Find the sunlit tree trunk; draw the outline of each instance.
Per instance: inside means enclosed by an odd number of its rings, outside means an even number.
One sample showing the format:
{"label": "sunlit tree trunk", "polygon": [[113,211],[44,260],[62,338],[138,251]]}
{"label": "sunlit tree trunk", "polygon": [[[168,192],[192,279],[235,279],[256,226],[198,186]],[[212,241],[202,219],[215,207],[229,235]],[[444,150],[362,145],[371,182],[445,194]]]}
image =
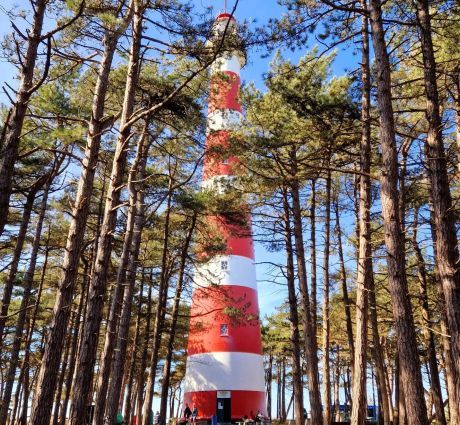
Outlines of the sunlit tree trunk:
{"label": "sunlit tree trunk", "polygon": [[6,385],[3,394],[2,401],[2,405],[0,409],[0,425],[5,425],[7,420],[8,413],[8,409],[10,402],[15,379],[16,370],[18,365],[21,346],[24,341],[24,327],[28,313],[29,305],[36,265],[39,250],[42,231],[48,200],[48,195],[51,183],[51,177],[50,175],[43,192],[41,203],[38,217],[29,261],[29,265],[23,281],[23,293],[15,328],[13,343],[10,353],[10,359],[6,377]]}
{"label": "sunlit tree trunk", "polygon": [[323,294],[323,309],[322,343],[323,357],[322,361],[323,367],[323,401],[324,405],[323,410],[323,425],[329,425],[332,420],[331,403],[332,405],[331,390],[330,353],[330,290],[329,267],[330,241],[330,219],[331,197],[331,174],[329,170],[326,179],[325,221],[324,228],[325,235],[323,277],[324,285]]}
{"label": "sunlit tree trunk", "polygon": [[185,277],[186,271],[185,269],[190,245],[195,228],[196,220],[196,213],[194,213],[181,251],[179,268],[175,295],[173,303],[172,317],[172,321],[166,348],[166,356],[163,368],[163,372],[160,403],[160,424],[166,425],[167,401],[170,380],[170,376],[175,337],[176,328],[179,312],[180,303]]}
{"label": "sunlit tree trunk", "polygon": [[301,208],[300,204],[299,183],[296,176],[297,168],[297,162],[295,148],[292,148],[290,154],[293,178],[290,186],[290,190],[292,198],[292,210],[293,232],[297,262],[298,275],[300,291],[302,295],[302,304],[303,328],[307,373],[307,380],[311,409],[312,425],[320,425],[323,423],[322,418],[322,410],[319,383],[317,348],[316,334],[312,330],[316,324],[312,322],[311,307],[308,288],[304,247]]}
{"label": "sunlit tree trunk", "polygon": [[[436,63],[432,37],[431,19],[428,0],[415,0],[422,52],[426,101],[426,116],[429,124],[425,147],[431,198],[433,219],[436,233],[436,251],[437,267],[444,294],[447,321],[450,333],[452,354],[456,376],[455,388],[457,401],[460,397],[460,282],[459,253],[456,229],[456,217],[452,205],[447,168],[447,160],[443,141],[441,117],[437,84]],[[460,418],[455,418],[457,422]]]}
{"label": "sunlit tree trunk", "polygon": [[398,168],[394,120],[391,93],[391,68],[384,35],[381,4],[380,0],[369,0],[369,6],[377,79],[377,95],[380,118],[380,137],[382,152],[382,166],[380,179],[381,187],[381,199],[387,259],[388,276],[400,364],[400,375],[404,388],[405,401],[409,425],[427,425],[428,423],[418,352],[410,301],[407,295],[408,291],[405,266],[404,238],[401,232],[398,214],[398,192],[397,188]]}
{"label": "sunlit tree trunk", "polygon": [[282,190],[284,215],[284,235],[287,260],[286,269],[286,277],[288,289],[289,312],[290,330],[291,364],[292,370],[292,379],[294,403],[294,417],[296,425],[302,425],[303,421],[303,392],[301,380],[300,346],[299,323],[297,304],[297,299],[295,285],[295,281],[294,258],[292,242],[292,234],[290,220],[290,210],[287,191],[284,187]]}
{"label": "sunlit tree trunk", "polygon": [[[20,72],[20,82],[15,101],[7,116],[0,144],[0,235],[2,234],[8,219],[9,203],[12,187],[14,171],[14,167],[18,157],[20,138],[24,121],[27,111],[29,101],[34,91],[34,77],[39,45],[43,42],[42,35],[43,23],[48,0],[36,0],[34,3],[31,29],[27,33],[27,46],[24,56],[19,59],[21,65]],[[47,43],[51,43],[50,39]]]}
{"label": "sunlit tree trunk", "polygon": [[64,338],[67,331],[70,314],[70,306],[73,296],[83,244],[98,156],[101,138],[105,128],[104,115],[104,109],[110,71],[114,53],[120,33],[107,30],[103,42],[104,48],[98,70],[98,76],[94,90],[91,118],[89,124],[85,153],[77,191],[73,207],[62,267],[63,271],[61,276],[53,313],[52,323],[41,364],[34,397],[30,423],[34,425],[49,425],[53,397],[57,382],[57,373],[62,352]]}

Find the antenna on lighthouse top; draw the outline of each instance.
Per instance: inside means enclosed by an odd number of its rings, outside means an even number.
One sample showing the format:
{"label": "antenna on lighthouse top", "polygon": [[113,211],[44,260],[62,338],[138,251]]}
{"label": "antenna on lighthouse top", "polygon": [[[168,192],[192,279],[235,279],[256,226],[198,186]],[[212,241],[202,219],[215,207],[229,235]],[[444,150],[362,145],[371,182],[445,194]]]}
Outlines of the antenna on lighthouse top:
{"label": "antenna on lighthouse top", "polygon": [[227,0],[224,0],[224,13],[228,12],[227,11]]}

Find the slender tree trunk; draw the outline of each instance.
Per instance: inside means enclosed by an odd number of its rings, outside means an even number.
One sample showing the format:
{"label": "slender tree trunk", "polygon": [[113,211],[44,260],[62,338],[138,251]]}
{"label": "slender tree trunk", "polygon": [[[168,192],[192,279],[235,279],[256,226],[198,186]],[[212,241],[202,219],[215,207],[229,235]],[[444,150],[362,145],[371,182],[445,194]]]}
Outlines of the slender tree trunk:
{"label": "slender tree trunk", "polygon": [[311,271],[310,275],[311,285],[311,300],[310,298],[311,308],[312,331],[313,335],[312,338],[316,340],[317,314],[317,268],[316,245],[316,179],[312,179],[311,188],[310,217],[310,251]]}
{"label": "slender tree trunk", "polygon": [[393,421],[393,411],[391,395],[391,389],[389,388],[385,366],[383,351],[379,333],[377,315],[377,308],[374,277],[372,269],[369,282],[369,308],[370,322],[372,334],[372,351],[375,364],[377,386],[380,394],[381,394],[381,409],[384,421],[384,425],[390,425]]}
{"label": "slender tree trunk", "polygon": [[27,419],[29,410],[28,406],[30,390],[29,378],[30,370],[30,358],[31,346],[41,299],[42,292],[46,274],[50,249],[51,229],[48,227],[47,239],[45,243],[45,253],[43,263],[42,270],[35,301],[34,309],[31,315],[31,322],[30,324],[24,351],[24,356],[21,367],[21,370],[23,374],[23,403],[21,411],[21,415],[19,421],[19,425],[27,425]]}
{"label": "slender tree trunk", "polygon": [[3,287],[2,302],[0,312],[0,352],[3,344],[3,334],[9,307],[17,273],[20,259],[24,244],[35,199],[39,188],[38,186],[34,186],[29,192],[26,198],[20,226],[17,236],[14,251],[7,279]]}
{"label": "slender tree trunk", "polygon": [[456,230],[456,218],[452,205],[447,168],[447,161],[444,148],[437,82],[436,65],[432,37],[431,21],[428,0],[416,0],[417,13],[424,67],[424,77],[426,100],[426,116],[429,124],[425,147],[430,185],[430,194],[432,205],[433,220],[435,224],[436,238],[436,255],[438,271],[444,294],[446,313],[451,339],[451,347],[456,375],[455,390],[457,399],[460,399],[460,283],[459,254]]}
{"label": "slender tree trunk", "polygon": [[453,98],[454,98],[456,125],[456,133],[457,155],[457,165],[459,175],[460,173],[460,69],[458,66],[454,71],[452,76],[454,87]]}
{"label": "slender tree trunk", "polygon": [[[441,330],[441,338],[444,354],[446,379],[450,419],[450,423],[457,423],[460,417],[460,403],[457,397],[457,392],[455,391],[456,373],[454,366],[454,361],[452,356],[451,343],[449,335],[444,298],[444,295],[440,281],[440,277],[436,262],[437,257],[435,253],[435,274],[438,299],[439,314]],[[437,250],[435,224],[433,218],[433,214],[430,215],[430,222],[431,234],[433,242],[433,251]]]}
{"label": "slender tree trunk", "polygon": [[398,214],[398,198],[397,183],[398,169],[394,120],[391,95],[391,87],[390,64],[384,34],[381,5],[380,0],[369,0],[369,6],[373,44],[376,62],[377,80],[377,95],[380,112],[380,136],[382,151],[381,196],[382,212],[384,224],[385,242],[387,250],[387,260],[389,284],[393,311],[401,371],[400,375],[403,382],[409,425],[427,425],[428,423],[417,345],[410,302],[407,295],[408,291],[405,266],[404,238],[401,232]]}
{"label": "slender tree trunk", "polygon": [[29,265],[23,281],[23,294],[16,323],[13,343],[10,356],[10,360],[6,378],[6,384],[2,399],[2,404],[0,410],[0,425],[5,425],[7,420],[8,413],[8,409],[10,402],[15,379],[16,370],[18,365],[20,351],[22,343],[24,340],[24,328],[29,307],[30,298],[33,282],[40,243],[42,230],[48,199],[48,195],[51,183],[51,175],[45,187],[43,194],[33,242]]}
{"label": "slender tree trunk", "polygon": [[281,371],[282,375],[281,380],[281,415],[283,422],[286,421],[287,417],[286,402],[286,363],[284,359],[284,357],[281,364]]}
{"label": "slender tree trunk", "polygon": [[74,325],[72,331],[71,349],[69,355],[69,365],[65,381],[65,393],[64,398],[60,412],[59,423],[61,425],[65,425],[66,418],[69,400],[70,400],[71,389],[76,361],[79,337],[83,321],[83,308],[86,303],[86,288],[89,282],[89,270],[90,264],[86,261],[84,269],[84,275],[81,288],[81,293],[77,313],[75,317]]}
{"label": "slender tree trunk", "polygon": [[340,270],[342,289],[342,296],[344,307],[346,319],[346,324],[348,344],[351,358],[354,359],[354,342],[352,321],[351,314],[351,302],[348,295],[347,280],[344,256],[342,242],[342,235],[340,223],[339,203],[338,198],[335,203],[335,207],[336,229],[338,244],[338,250],[340,266]]}
{"label": "slender tree trunk", "polygon": [[132,43],[130,52],[122,114],[120,124],[120,132],[116,146],[107,196],[97,255],[95,261],[95,265],[92,275],[88,305],[83,331],[83,348],[79,354],[76,376],[73,389],[74,393],[71,415],[71,425],[84,425],[85,415],[90,394],[94,366],[96,359],[97,344],[103,309],[104,295],[107,284],[107,276],[112,248],[112,241],[117,219],[117,214],[126,164],[131,134],[131,126],[127,124],[133,112],[140,65],[140,52],[142,33],[143,10],[138,0],[133,0],[130,7],[134,7],[134,16],[132,28]]}
{"label": "slender tree trunk", "polygon": [[[371,198],[370,163],[371,159],[370,84],[369,46],[368,31],[368,17],[362,16],[362,57],[361,61],[362,73],[362,110],[361,114],[362,126],[362,132],[360,154],[360,165],[359,206],[359,236],[358,263],[356,285],[357,296],[356,305],[356,349],[354,358],[352,396],[353,401],[351,421],[351,425],[359,425],[364,424],[367,414],[366,380],[367,372],[368,321],[368,302],[369,282],[372,278],[372,262],[370,218]],[[362,4],[366,9],[366,1],[362,0]]]}
{"label": "slender tree trunk", "polygon": [[134,165],[129,184],[130,198],[130,207],[128,213],[128,221],[133,220],[134,224],[132,240],[127,236],[125,242],[129,244],[129,260],[123,282],[126,287],[123,300],[121,316],[114,361],[111,370],[111,380],[107,396],[107,407],[104,422],[109,425],[115,421],[120,398],[120,394],[122,386],[121,380],[123,373],[127,348],[127,343],[129,336],[129,326],[130,322],[134,291],[142,233],[144,223],[145,209],[144,200],[145,196],[144,189],[146,173],[147,157],[150,144],[146,141],[147,137],[146,132],[139,143],[137,156],[139,164],[135,167],[138,168],[137,179],[138,183],[134,183]]}
{"label": "slender tree trunk", "polygon": [[[312,421],[312,425],[320,425],[323,423],[322,418],[322,411],[319,381],[317,351],[317,343],[314,332],[312,330],[316,324],[312,322],[312,317],[310,309],[310,305],[305,258],[304,247],[301,212],[299,190],[299,184],[296,177],[293,177],[290,187],[292,198],[293,232],[295,243],[298,273],[299,284],[302,297],[302,303],[303,327],[305,350],[307,369],[307,375]],[[291,152],[291,159],[293,167],[293,175],[295,176],[296,172],[296,153],[294,149]]]}
{"label": "slender tree trunk", "polygon": [[294,399],[294,417],[296,425],[302,425],[303,421],[303,391],[301,381],[300,347],[299,324],[297,305],[297,299],[295,285],[295,277],[293,253],[292,238],[292,234],[290,222],[290,210],[287,195],[287,191],[283,188],[284,227],[287,261],[286,268],[286,276],[288,288],[289,313],[290,329],[290,344],[292,356],[291,358],[292,376]]}
{"label": "slender tree trunk", "polygon": [[271,353],[270,352],[269,357],[268,366],[266,374],[266,383],[267,405],[267,410],[268,416],[271,421],[272,415],[272,390],[271,392],[273,377],[273,354]]}
{"label": "slender tree trunk", "polygon": [[[0,145],[0,235],[2,234],[8,219],[9,203],[12,187],[14,171],[14,167],[17,160],[21,133],[28,106],[28,103],[34,91],[34,79],[35,69],[38,53],[38,49],[41,42],[42,32],[47,0],[37,0],[34,2],[32,23],[30,31],[27,31],[27,46],[25,54],[20,60],[21,64],[20,79],[20,83],[15,102],[8,113]],[[48,44],[52,41],[48,39]]]}
{"label": "slender tree trunk", "polygon": [[[59,413],[62,408],[61,402],[62,398],[62,392],[69,361],[69,355],[71,347],[71,332],[67,337],[62,361],[61,366],[61,371],[59,377],[57,388],[55,396],[54,407],[53,418],[52,425],[58,425],[59,421]],[[76,321],[76,312],[74,312],[71,317],[70,322],[71,323]]]}
{"label": "slender tree trunk", "polygon": [[149,425],[149,419],[152,407],[154,388],[157,368],[159,349],[161,344],[162,330],[166,308],[167,296],[169,281],[167,274],[167,267],[169,243],[169,233],[172,191],[172,181],[171,176],[168,187],[167,203],[165,212],[164,231],[164,240],[162,256],[160,284],[159,286],[158,303],[155,318],[153,341],[153,345],[149,363],[150,367],[146,387],[146,391],[142,408],[142,418],[138,418],[139,424],[145,425]]}
{"label": "slender tree trunk", "polygon": [[150,279],[150,283],[148,295],[147,306],[147,320],[145,333],[143,347],[142,358],[138,376],[137,401],[137,405],[136,409],[137,415],[137,421],[141,423],[142,413],[142,407],[144,402],[144,398],[145,374],[147,365],[148,347],[149,342],[150,338],[150,329],[152,317],[152,279]]}
{"label": "slender tree trunk", "polygon": [[[119,262],[117,273],[116,283],[112,299],[108,323],[101,360],[101,364],[98,382],[98,386],[94,419],[96,425],[102,424],[108,395],[108,389],[114,351],[117,340],[116,334],[122,306],[123,296],[126,285],[126,277],[128,265],[133,248],[132,244],[134,231],[139,230],[134,228],[137,213],[136,209],[138,205],[137,198],[139,195],[135,182],[137,173],[139,172],[138,180],[142,182],[145,177],[145,172],[138,169],[142,160],[143,170],[145,170],[146,154],[144,151],[145,141],[147,137],[145,131],[139,139],[136,157],[132,165],[129,175],[128,187],[130,194],[128,212],[121,256]],[[138,242],[140,246],[140,240],[138,237]]]}
{"label": "slender tree trunk", "polygon": [[[57,382],[57,373],[63,347],[64,337],[67,331],[70,314],[70,307],[74,292],[74,288],[78,273],[78,267],[82,250],[92,191],[101,138],[104,130],[104,108],[110,70],[115,49],[121,32],[107,31],[104,37],[104,49],[98,71],[98,77],[94,92],[92,111],[88,132],[86,149],[72,215],[63,262],[63,268],[53,312],[53,318],[39,372],[34,398],[30,423],[34,425],[49,425],[53,396]],[[82,419],[86,418],[86,411]]]}
{"label": "slender tree trunk", "polygon": [[419,283],[419,290],[422,312],[423,323],[422,324],[426,347],[427,352],[428,364],[431,380],[431,386],[435,408],[437,423],[440,425],[446,425],[439,373],[436,352],[436,346],[433,332],[431,329],[432,325],[427,292],[427,273],[424,259],[417,240],[418,214],[418,209],[414,209],[414,217],[412,239],[412,246],[416,255]]}
{"label": "slender tree trunk", "polygon": [[340,364],[340,347],[341,346],[337,345],[336,353],[335,366],[334,389],[334,410],[333,414],[335,423],[340,421]]}
{"label": "slender tree trunk", "polygon": [[144,283],[143,278],[141,282],[141,287],[139,293],[137,308],[137,314],[135,335],[133,343],[133,353],[131,358],[130,373],[128,383],[128,388],[126,397],[126,401],[124,407],[124,418],[130,423],[130,419],[132,412],[132,407],[134,406],[132,402],[135,394],[134,387],[134,382],[136,370],[136,366],[138,358],[137,354],[140,340],[140,330],[142,315],[142,300],[144,288]]}
{"label": "slender tree trunk", "polygon": [[163,369],[163,379],[161,391],[160,408],[160,425],[166,425],[167,398],[170,381],[170,376],[175,337],[176,328],[179,312],[180,303],[186,271],[185,270],[188,253],[195,227],[196,221],[196,213],[194,213],[192,217],[190,226],[181,252],[179,270],[179,275],[177,280],[175,298],[174,296],[172,315],[172,321],[167,346],[167,351]]}
{"label": "slender tree trunk", "polygon": [[324,258],[324,282],[323,319],[322,339],[323,359],[323,394],[324,408],[323,425],[329,425],[332,420],[331,404],[332,406],[331,391],[330,354],[330,311],[329,294],[330,290],[329,269],[330,237],[330,217],[331,195],[331,174],[328,170],[326,181],[325,223],[325,235]]}

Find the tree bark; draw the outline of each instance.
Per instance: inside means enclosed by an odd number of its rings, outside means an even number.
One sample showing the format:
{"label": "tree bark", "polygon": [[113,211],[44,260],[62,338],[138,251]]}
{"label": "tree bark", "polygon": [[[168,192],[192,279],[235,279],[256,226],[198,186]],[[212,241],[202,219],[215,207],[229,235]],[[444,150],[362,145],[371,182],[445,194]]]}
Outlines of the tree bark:
{"label": "tree bark", "polygon": [[432,211],[436,234],[436,255],[438,271],[444,294],[447,320],[451,338],[451,347],[456,375],[455,389],[457,401],[460,397],[460,285],[459,252],[456,231],[456,218],[452,205],[447,168],[447,160],[444,147],[442,131],[442,125],[437,84],[436,65],[432,37],[431,19],[428,0],[415,0],[423,60],[424,79],[426,99],[426,116],[429,124],[425,147],[430,185],[430,195],[432,206]]}
{"label": "tree bark", "polygon": [[107,285],[107,276],[112,248],[113,233],[115,229],[120,198],[131,134],[131,125],[127,125],[133,111],[140,66],[140,52],[142,33],[143,9],[138,0],[133,0],[130,6],[134,8],[134,15],[132,29],[132,42],[130,51],[122,113],[120,124],[120,132],[117,141],[112,166],[112,170],[108,188],[101,233],[90,286],[90,291],[83,331],[83,348],[80,352],[77,364],[76,377],[73,386],[74,393],[70,425],[84,425],[86,411],[90,393],[97,349],[97,344],[102,316],[105,290]]}
{"label": "tree bark", "polygon": [[335,207],[336,229],[338,245],[338,250],[340,266],[340,270],[342,287],[342,296],[344,308],[346,319],[346,326],[348,343],[350,354],[350,358],[354,359],[354,342],[352,321],[351,314],[351,302],[348,295],[347,278],[346,273],[344,256],[342,242],[342,233],[340,223],[339,203],[338,198],[335,203]]}
{"label": "tree bark", "polygon": [[142,408],[144,400],[143,394],[144,390],[145,382],[145,373],[147,365],[148,348],[148,344],[150,339],[150,330],[152,315],[152,282],[150,282],[148,295],[147,306],[147,316],[145,333],[144,337],[142,357],[138,375],[137,400],[137,405],[136,409],[137,415],[137,421],[141,423],[142,413]]}
{"label": "tree bark", "polygon": [[169,242],[169,233],[171,206],[172,188],[172,177],[170,176],[169,181],[164,224],[164,239],[162,256],[160,284],[159,286],[158,303],[155,318],[153,340],[153,345],[149,362],[150,368],[146,386],[146,390],[142,410],[142,418],[138,418],[139,423],[143,425],[149,425],[150,414],[151,412],[158,360],[159,348],[160,348],[163,329],[164,318],[166,309],[167,295],[169,283],[169,279],[167,269]]}
{"label": "tree bark", "polygon": [[72,215],[63,262],[63,270],[53,311],[53,318],[39,372],[34,398],[30,423],[34,425],[49,425],[53,396],[57,382],[57,373],[62,352],[64,337],[67,331],[70,314],[70,307],[74,292],[74,288],[78,273],[78,267],[83,246],[84,237],[89,210],[101,138],[104,131],[104,108],[110,70],[115,49],[121,32],[114,32],[107,30],[104,37],[104,49],[98,71],[98,75],[93,98],[92,112],[88,130],[87,141],[84,158]]}
{"label": "tree bark", "polygon": [[[136,366],[138,359],[137,355],[140,339],[140,330],[142,315],[142,300],[144,288],[144,282],[142,278],[139,294],[137,308],[137,312],[136,327],[134,339],[133,344],[133,353],[131,359],[130,372],[127,387],[128,385],[127,394],[125,400],[124,408],[123,413],[125,420],[129,423],[131,423],[130,419],[132,415],[132,412],[134,404],[132,403],[135,396],[134,386],[136,370]],[[142,270],[142,277],[144,272]]]}
{"label": "tree bark", "polygon": [[310,215],[310,252],[311,270],[310,274],[311,288],[311,300],[310,298],[311,308],[312,332],[313,334],[312,338],[316,340],[317,314],[317,267],[316,244],[316,179],[312,179],[311,188]]}
{"label": "tree bark", "polygon": [[[114,361],[111,368],[111,380],[107,395],[107,407],[104,422],[108,425],[115,423],[122,385],[122,379],[129,335],[129,326],[131,318],[131,314],[140,247],[145,218],[145,185],[147,158],[150,144],[147,140],[148,136],[147,132],[142,135],[139,143],[137,157],[135,161],[138,165],[133,164],[132,172],[130,175],[129,189],[130,195],[130,205],[128,213],[128,221],[133,221],[133,228],[132,237],[126,236],[125,242],[129,253],[129,259],[125,273],[121,273],[122,285],[126,287],[123,299],[121,316]],[[138,172],[135,174],[136,167]]]}
{"label": "tree bark", "polygon": [[439,425],[447,425],[444,410],[438,366],[436,354],[436,346],[433,332],[431,329],[432,325],[430,309],[429,308],[427,290],[428,286],[427,279],[427,273],[424,259],[417,240],[418,216],[418,209],[414,209],[414,217],[412,237],[412,246],[414,250],[417,261],[417,265],[419,284],[419,290],[423,321],[422,326],[426,346],[429,371],[431,379],[431,386],[436,415],[436,420]]}
{"label": "tree bark", "polygon": [[40,188],[37,184],[33,186],[27,195],[20,226],[17,236],[14,251],[7,279],[3,288],[2,302],[0,312],[0,352],[3,344],[3,334],[9,307],[17,273],[19,265],[19,263],[25,240],[35,199]]}
{"label": "tree bark", "polygon": [[2,404],[0,410],[0,425],[5,425],[7,420],[8,413],[8,409],[10,402],[15,379],[16,370],[18,365],[20,351],[22,343],[24,340],[24,326],[26,322],[26,318],[28,313],[29,304],[35,271],[43,225],[48,199],[48,195],[51,183],[51,175],[50,175],[43,192],[39,215],[37,219],[37,223],[28,268],[23,281],[23,294],[19,310],[11,352],[9,365],[6,377],[6,383],[2,399]]}
{"label": "tree bark", "polygon": [[[362,57],[361,61],[362,75],[362,110],[361,114],[362,128],[360,155],[360,161],[359,212],[358,216],[359,224],[358,262],[356,284],[357,297],[356,304],[356,346],[353,371],[352,397],[353,401],[351,420],[351,425],[360,425],[365,423],[367,415],[366,381],[367,371],[368,323],[368,302],[369,282],[372,276],[371,225],[370,221],[371,195],[370,166],[371,157],[370,84],[369,44],[368,29],[368,16],[362,16]],[[366,9],[366,1],[362,0],[362,5]]]}
{"label": "tree bark", "polygon": [[[12,188],[14,171],[14,167],[17,160],[21,133],[28,106],[28,103],[34,91],[34,77],[39,45],[42,41],[42,32],[47,0],[36,0],[34,3],[32,25],[30,31],[27,31],[27,47],[24,57],[20,59],[21,64],[20,79],[20,83],[15,102],[8,113],[7,118],[3,132],[4,137],[0,144],[0,235],[2,234],[8,219],[9,203]],[[48,43],[52,42],[48,39]]]}
{"label": "tree bark", "polygon": [[330,238],[330,215],[331,193],[331,174],[329,170],[326,179],[325,223],[325,235],[324,258],[324,287],[323,291],[324,295],[323,306],[323,327],[322,331],[323,367],[323,399],[324,405],[323,412],[323,425],[330,425],[332,419],[331,404],[332,406],[331,391],[330,354],[330,310],[329,295],[330,291],[329,268]]}
{"label": "tree bark", "polygon": [[286,271],[286,277],[288,289],[290,332],[291,361],[292,375],[294,406],[294,417],[296,425],[302,425],[303,421],[303,392],[301,380],[300,347],[299,322],[297,306],[297,301],[295,285],[295,277],[293,253],[292,238],[292,234],[290,222],[290,210],[287,196],[287,190],[283,188],[284,229],[285,245],[287,258]]}
{"label": "tree bark", "polygon": [[160,425],[166,425],[167,399],[170,381],[170,376],[176,329],[179,312],[180,303],[184,282],[186,270],[186,262],[188,257],[188,253],[195,227],[196,221],[196,213],[193,213],[189,229],[186,236],[180,257],[179,271],[179,275],[177,280],[175,298],[174,296],[172,315],[172,321],[167,344],[167,351],[163,369],[163,379],[161,391],[160,408]]}
{"label": "tree bark", "polygon": [[321,425],[323,422],[321,399],[319,385],[317,349],[316,333],[312,329],[316,324],[312,322],[311,307],[308,288],[304,248],[302,222],[299,191],[299,184],[296,176],[297,168],[297,162],[295,149],[291,150],[291,160],[293,168],[292,172],[294,176],[290,185],[292,200],[293,232],[295,244],[299,284],[302,297],[302,313],[304,340],[307,369],[307,377],[311,411],[312,425]]}
{"label": "tree bark", "polygon": [[398,214],[398,193],[397,189],[398,169],[394,120],[391,93],[391,68],[385,40],[380,0],[369,0],[369,8],[377,77],[377,95],[380,117],[380,136],[382,151],[381,189],[380,189],[385,238],[389,284],[393,311],[401,371],[400,376],[403,383],[409,425],[427,425],[428,421],[418,354],[417,349],[417,343],[408,291],[405,264],[404,238],[401,232]]}
{"label": "tree bark", "polygon": [[379,333],[377,315],[377,308],[375,286],[373,270],[371,270],[369,285],[369,312],[372,335],[372,351],[375,364],[376,376],[376,381],[379,392],[381,395],[381,410],[383,417],[384,425],[391,425],[393,421],[393,410],[391,394],[391,388],[389,388],[385,366],[384,355]]}

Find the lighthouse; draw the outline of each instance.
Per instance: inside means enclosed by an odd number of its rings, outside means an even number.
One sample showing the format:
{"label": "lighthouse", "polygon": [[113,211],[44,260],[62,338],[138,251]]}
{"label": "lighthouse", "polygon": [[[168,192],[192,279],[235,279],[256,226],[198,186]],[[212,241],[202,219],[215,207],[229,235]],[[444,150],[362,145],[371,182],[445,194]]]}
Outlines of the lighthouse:
{"label": "lighthouse", "polygon": [[[259,412],[266,417],[265,387],[253,242],[250,229],[251,218],[247,205],[242,205],[241,210],[246,217],[246,223],[231,221],[225,216],[209,217],[210,224],[222,239],[225,248],[198,266],[195,274],[187,354],[184,401],[190,408],[197,407],[199,420],[208,420],[215,416],[218,423],[228,423]],[[203,170],[202,187],[222,191],[237,187],[236,166],[239,162],[237,157],[225,154],[230,144],[232,131],[237,130],[243,121],[242,109],[238,99],[240,84],[240,70],[245,64],[244,53],[237,48],[228,48],[218,55],[211,68],[210,94],[209,99],[205,157]],[[229,14],[223,13],[216,18],[210,43],[220,43],[223,37],[237,37],[236,20]]]}

